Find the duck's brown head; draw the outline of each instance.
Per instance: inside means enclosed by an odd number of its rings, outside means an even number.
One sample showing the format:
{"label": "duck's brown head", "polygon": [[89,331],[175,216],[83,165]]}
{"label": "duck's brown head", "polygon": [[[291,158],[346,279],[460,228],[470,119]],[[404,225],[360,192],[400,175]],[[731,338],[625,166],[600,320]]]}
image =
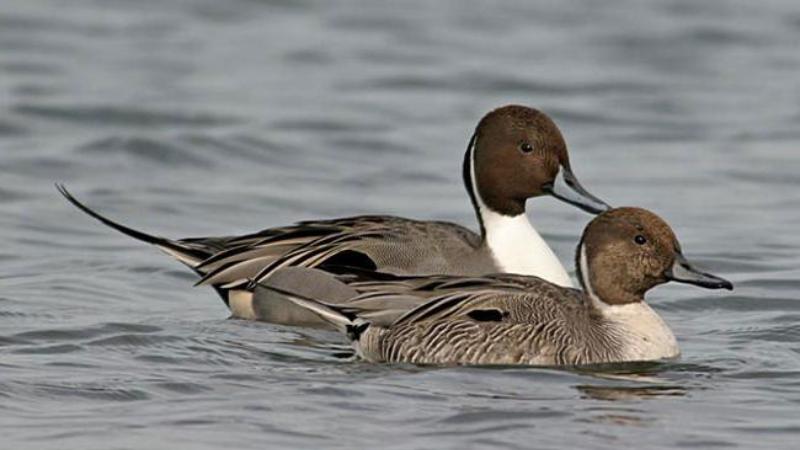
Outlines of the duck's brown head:
{"label": "duck's brown head", "polygon": [[682,254],[681,247],[674,233],[668,224],[655,214],[644,209],[627,207],[611,209],[596,217],[585,229],[577,253],[578,276],[585,291],[608,305],[624,304],[642,301],[646,291],[660,284],[672,281],[692,284],[711,289],[733,289],[732,284],[727,280],[700,271],[692,266]]}
{"label": "duck's brown head", "polygon": [[535,109],[517,105],[509,105],[491,111],[481,119],[472,138],[465,158],[464,169],[465,182],[476,207],[484,206],[499,214],[514,216],[524,213],[526,199],[543,195],[551,195],[591,213],[597,213],[610,208],[606,203],[592,195],[581,186],[571,169],[566,143],[556,124],[545,114]]}

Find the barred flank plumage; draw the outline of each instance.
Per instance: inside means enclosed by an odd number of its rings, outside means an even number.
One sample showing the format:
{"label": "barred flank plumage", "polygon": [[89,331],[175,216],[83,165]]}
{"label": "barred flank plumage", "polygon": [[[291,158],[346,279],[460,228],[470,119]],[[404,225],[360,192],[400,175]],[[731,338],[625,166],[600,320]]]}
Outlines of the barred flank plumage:
{"label": "barred flank plumage", "polygon": [[524,295],[499,298],[503,293],[495,292],[498,297],[481,302],[471,308],[502,307],[518,304],[531,306],[531,310],[525,311],[520,308],[507,308],[508,319],[497,322],[482,322],[471,319],[467,314],[470,309],[468,299],[462,299],[462,303],[453,304],[436,317],[396,324],[386,328],[374,327],[367,330],[360,342],[361,353],[369,360],[426,364],[514,364],[537,365],[565,365],[588,364],[622,358],[614,349],[622,349],[612,333],[603,333],[602,319],[570,309],[565,310],[559,305]]}

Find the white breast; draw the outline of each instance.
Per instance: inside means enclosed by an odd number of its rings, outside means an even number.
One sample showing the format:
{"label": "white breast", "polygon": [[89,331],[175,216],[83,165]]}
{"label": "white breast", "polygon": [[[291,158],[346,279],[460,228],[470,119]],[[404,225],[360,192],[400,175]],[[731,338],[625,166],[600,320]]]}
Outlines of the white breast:
{"label": "white breast", "polygon": [[560,261],[551,249],[530,223],[527,217],[523,214],[513,217],[498,214],[486,208],[482,208],[481,213],[486,235],[487,243],[498,265],[502,268],[502,272],[537,276],[564,287],[572,287],[572,281]]}
{"label": "white breast", "polygon": [[677,357],[680,352],[675,336],[658,314],[644,302],[639,302],[623,305],[607,305],[601,311],[604,317],[614,324],[615,334],[621,338],[623,343],[623,359],[629,361],[650,361]]}

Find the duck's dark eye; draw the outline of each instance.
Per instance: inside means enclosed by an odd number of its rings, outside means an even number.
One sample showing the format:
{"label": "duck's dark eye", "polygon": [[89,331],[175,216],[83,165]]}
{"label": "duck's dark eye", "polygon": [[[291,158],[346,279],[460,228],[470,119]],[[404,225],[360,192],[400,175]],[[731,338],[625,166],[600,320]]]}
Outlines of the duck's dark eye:
{"label": "duck's dark eye", "polygon": [[635,243],[639,245],[644,245],[646,242],[647,244],[647,239],[642,235],[636,235],[634,239]]}
{"label": "duck's dark eye", "polygon": [[521,143],[519,149],[524,153],[529,153],[533,151],[533,147],[530,143],[526,142],[522,143]]}

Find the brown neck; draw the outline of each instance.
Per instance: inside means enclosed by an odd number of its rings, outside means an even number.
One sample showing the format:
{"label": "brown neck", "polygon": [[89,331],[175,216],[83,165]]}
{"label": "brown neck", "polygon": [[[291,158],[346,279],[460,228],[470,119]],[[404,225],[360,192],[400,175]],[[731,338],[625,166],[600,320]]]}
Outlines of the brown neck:
{"label": "brown neck", "polygon": [[491,212],[497,214],[514,217],[525,213],[525,209],[526,199],[512,199],[498,194],[497,189],[484,189],[485,192],[479,192],[478,173],[475,161],[475,154],[478,136],[476,132],[470,140],[464,158],[462,168],[462,175],[465,186],[477,216],[481,231],[481,236],[485,235],[484,215]]}
{"label": "brown neck", "polygon": [[582,238],[577,248],[576,255],[576,274],[585,293],[598,301],[608,305],[619,305],[640,302],[644,300],[644,292],[635,292],[630,289],[613,276],[613,272],[609,272],[604,276],[602,275],[598,276],[598,270],[592,270],[590,263],[590,256]]}

